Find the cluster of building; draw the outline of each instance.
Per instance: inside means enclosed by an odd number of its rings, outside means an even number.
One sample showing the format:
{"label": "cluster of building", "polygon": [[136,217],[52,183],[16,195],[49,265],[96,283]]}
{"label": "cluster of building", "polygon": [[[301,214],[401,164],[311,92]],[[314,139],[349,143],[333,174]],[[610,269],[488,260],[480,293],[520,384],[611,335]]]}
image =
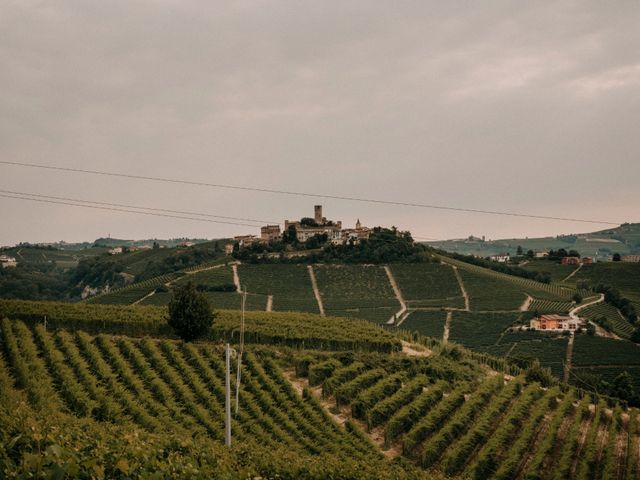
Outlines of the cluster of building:
{"label": "cluster of building", "polygon": [[3,254],[4,255],[0,255],[0,264],[3,268],[7,268],[16,267],[17,265],[17,261],[15,257],[13,257]]}
{"label": "cluster of building", "polygon": [[261,227],[260,236],[252,235],[237,236],[233,238],[242,246],[248,246],[255,243],[266,244],[273,242],[280,241],[285,233],[294,231],[298,241],[303,243],[316,236],[326,235],[328,241],[334,244],[343,244],[351,241],[356,242],[370,238],[371,229],[362,225],[358,218],[354,228],[348,229],[342,228],[342,221],[332,221],[323,216],[323,212],[321,204],[314,207],[314,216],[297,221],[284,220],[284,230],[281,229],[279,224],[272,225],[268,225]]}
{"label": "cluster of building", "polygon": [[575,331],[579,328],[584,326],[584,321],[580,318],[566,315],[550,314],[546,314],[533,319],[530,322],[530,328],[536,330],[559,331]]}
{"label": "cluster of building", "polygon": [[583,258],[575,257],[567,257],[569,256],[561,258],[561,264],[566,265],[592,264],[594,263],[594,259],[590,257],[581,257]]}

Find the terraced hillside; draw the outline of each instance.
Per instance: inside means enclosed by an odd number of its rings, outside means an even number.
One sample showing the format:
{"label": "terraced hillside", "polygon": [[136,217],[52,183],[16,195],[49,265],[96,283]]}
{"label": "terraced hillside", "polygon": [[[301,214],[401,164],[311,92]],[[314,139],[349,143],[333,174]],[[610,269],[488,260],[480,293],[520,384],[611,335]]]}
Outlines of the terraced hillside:
{"label": "terraced hillside", "polygon": [[242,265],[238,267],[240,281],[242,288],[246,288],[248,292],[269,296],[273,296],[273,311],[298,311],[314,313],[319,313],[319,308],[313,292],[310,276],[307,267],[303,265],[271,264],[260,265]]}
{"label": "terraced hillside", "polygon": [[326,313],[332,315],[361,318],[369,320],[375,323],[386,323],[400,308],[384,268],[379,266],[342,265],[338,266],[322,266],[314,266],[314,268],[320,293]]}
{"label": "terraced hillside", "polygon": [[[0,467],[4,476],[39,471],[49,474],[61,470],[84,476],[123,478],[153,472],[182,477],[197,476],[310,478],[439,478],[460,476],[478,478],[636,478],[639,471],[639,411],[592,401],[574,389],[546,388],[522,375],[513,377],[495,374],[460,350],[456,361],[436,344],[418,355],[333,353],[324,350],[288,351],[276,346],[252,346],[244,355],[238,414],[233,417],[233,448],[224,450],[224,364],[221,346],[207,342],[183,343],[168,339],[138,338],[62,330],[46,331],[43,326],[4,319],[0,323],[0,440]],[[230,384],[235,393],[235,377]]]}
{"label": "terraced hillside", "polygon": [[[48,333],[40,325],[32,331],[22,323],[3,320],[1,326],[0,389],[4,401],[0,408],[1,468],[4,476],[29,472],[74,472],[96,477],[125,478],[132,474],[163,471],[170,476],[230,475],[241,476],[243,471],[266,474],[283,469],[291,474],[319,478],[321,471],[338,471],[373,471],[370,466],[406,477],[403,470],[383,462],[373,446],[355,430],[339,427],[316,402],[297,394],[284,378],[279,367],[267,356],[258,357],[249,352],[245,357],[238,412],[233,421],[233,438],[240,448],[253,449],[263,460],[244,459],[236,450],[223,453],[221,448],[224,435],[224,365],[220,349],[210,345],[177,344],[170,341],[140,340],[102,335],[93,337],[81,332],[70,334],[66,332]],[[29,428],[22,424],[29,415]]]}
{"label": "terraced hillside", "polygon": [[619,290],[622,295],[628,298],[640,306],[640,263],[609,262],[607,263],[598,263],[590,265],[585,265],[570,279],[575,282],[584,281],[593,286],[600,284],[610,285]]}
{"label": "terraced hillside", "polygon": [[[523,377],[484,376],[472,379],[461,376],[446,379],[421,370],[418,362],[402,369],[390,368],[388,364],[355,361],[346,365],[331,359],[312,364],[296,382],[299,388],[307,388],[328,406],[333,405],[339,418],[353,420],[364,429],[388,456],[402,456],[433,473],[474,478],[630,478],[638,472],[637,432],[638,412],[625,413],[619,406],[609,410],[604,403],[591,406],[589,397],[581,398],[575,390],[563,391],[556,387],[544,389],[538,384],[526,382]],[[628,427],[633,434],[627,442]]]}
{"label": "terraced hillside", "polygon": [[428,307],[446,307],[465,308],[464,299],[454,272],[450,266],[439,263],[420,263],[416,264],[395,264],[390,266],[393,275],[409,308]]}

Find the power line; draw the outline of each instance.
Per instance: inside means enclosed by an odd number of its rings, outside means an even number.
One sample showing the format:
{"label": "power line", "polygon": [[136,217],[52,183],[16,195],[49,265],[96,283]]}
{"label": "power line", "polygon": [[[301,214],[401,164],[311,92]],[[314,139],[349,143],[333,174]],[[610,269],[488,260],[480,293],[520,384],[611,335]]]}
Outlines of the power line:
{"label": "power line", "polygon": [[[192,215],[235,220],[248,221],[265,224],[279,224],[275,221],[261,220],[224,216],[202,213],[146,207],[96,201],[65,197],[52,196],[40,194],[13,191],[0,189],[0,197],[24,200],[38,201],[38,199],[45,199],[50,201],[41,200],[42,203],[52,203],[71,206],[92,208],[91,204],[118,208],[103,208],[106,210],[129,213],[152,214],[149,212],[130,210],[131,209],[149,210],[157,212],[173,213],[178,215],[165,215],[157,214],[157,216],[163,216],[171,218],[178,218],[187,220],[204,221],[207,220],[182,216],[185,215]],[[216,223],[220,223],[233,225],[248,226],[256,228],[261,225],[251,225],[242,223],[228,222],[211,222]],[[438,241],[438,239],[428,237],[412,236],[415,240]]]}
{"label": "power line", "polygon": [[291,191],[235,185],[210,183],[195,181],[111,172],[36,164],[20,162],[0,161],[0,164],[78,173],[161,182],[206,187],[286,195],[349,201],[378,204],[423,208],[462,212],[538,219],[596,224],[618,225],[622,222],[601,221],[596,220],[528,214],[515,212],[475,209],[440,205],[405,202],[346,196]]}
{"label": "power line", "polygon": [[110,211],[138,214],[161,217],[203,222],[241,226],[256,228],[256,225],[208,219],[191,217],[161,213],[149,212],[110,207],[67,202],[61,201],[38,198],[31,198],[24,196],[11,195],[0,193],[0,197],[16,199],[51,204],[56,204],[79,207],[96,209]]}
{"label": "power line", "polygon": [[143,207],[123,204],[94,201],[64,197],[60,197],[24,192],[18,192],[0,189],[0,193],[15,195],[21,195],[42,198],[74,202],[85,203],[115,207],[129,208],[154,211],[176,214],[201,216],[213,218],[220,218],[230,220],[253,222],[262,224],[277,223],[279,222],[245,218],[216,215],[204,213],[185,211],[148,207]]}

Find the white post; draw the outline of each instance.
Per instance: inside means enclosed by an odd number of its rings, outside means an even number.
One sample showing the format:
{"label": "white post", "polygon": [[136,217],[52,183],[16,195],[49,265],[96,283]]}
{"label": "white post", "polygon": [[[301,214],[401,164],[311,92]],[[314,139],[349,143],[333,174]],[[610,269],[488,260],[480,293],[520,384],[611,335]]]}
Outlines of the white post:
{"label": "white post", "polygon": [[47,317],[45,314],[44,319],[44,329],[46,333],[47,323]]}
{"label": "white post", "polygon": [[225,366],[226,364],[225,373],[225,446],[231,446],[231,405],[230,382],[230,347],[227,342],[225,350]]}

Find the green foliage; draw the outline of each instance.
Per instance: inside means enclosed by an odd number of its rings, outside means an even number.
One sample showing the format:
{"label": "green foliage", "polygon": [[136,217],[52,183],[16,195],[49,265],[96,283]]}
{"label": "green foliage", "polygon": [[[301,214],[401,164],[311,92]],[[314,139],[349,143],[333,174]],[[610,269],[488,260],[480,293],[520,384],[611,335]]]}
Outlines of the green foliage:
{"label": "green foliage", "polygon": [[190,341],[203,336],[213,324],[214,314],[206,298],[196,290],[193,284],[190,282],[174,291],[174,295],[168,307],[169,316],[168,323],[174,330],[179,337],[186,341]]}
{"label": "green foliage", "polygon": [[552,375],[550,369],[544,368],[541,366],[539,361],[535,360],[532,365],[525,370],[525,378],[527,382],[539,382],[542,386],[547,387],[555,383],[554,377]]}
{"label": "green foliage", "polygon": [[341,368],[342,364],[336,358],[332,358],[328,360],[323,362],[313,364],[309,366],[308,371],[309,385],[314,386],[321,384],[324,380],[328,378],[333,374],[335,370]]}
{"label": "green foliage", "polygon": [[[400,349],[400,339],[366,321],[298,313],[246,312],[245,342],[290,346],[296,348],[312,348],[324,350],[336,350],[393,352]],[[82,330],[92,333],[108,333],[135,336],[151,335],[157,337],[175,338],[175,334],[166,321],[166,309],[161,307],[72,304],[59,302],[36,302],[12,300],[0,300],[0,317],[25,320],[31,323],[42,322],[45,315],[51,328],[63,328],[73,330]],[[240,311],[216,311],[216,320],[206,335],[209,340],[235,342],[239,337]]]}

